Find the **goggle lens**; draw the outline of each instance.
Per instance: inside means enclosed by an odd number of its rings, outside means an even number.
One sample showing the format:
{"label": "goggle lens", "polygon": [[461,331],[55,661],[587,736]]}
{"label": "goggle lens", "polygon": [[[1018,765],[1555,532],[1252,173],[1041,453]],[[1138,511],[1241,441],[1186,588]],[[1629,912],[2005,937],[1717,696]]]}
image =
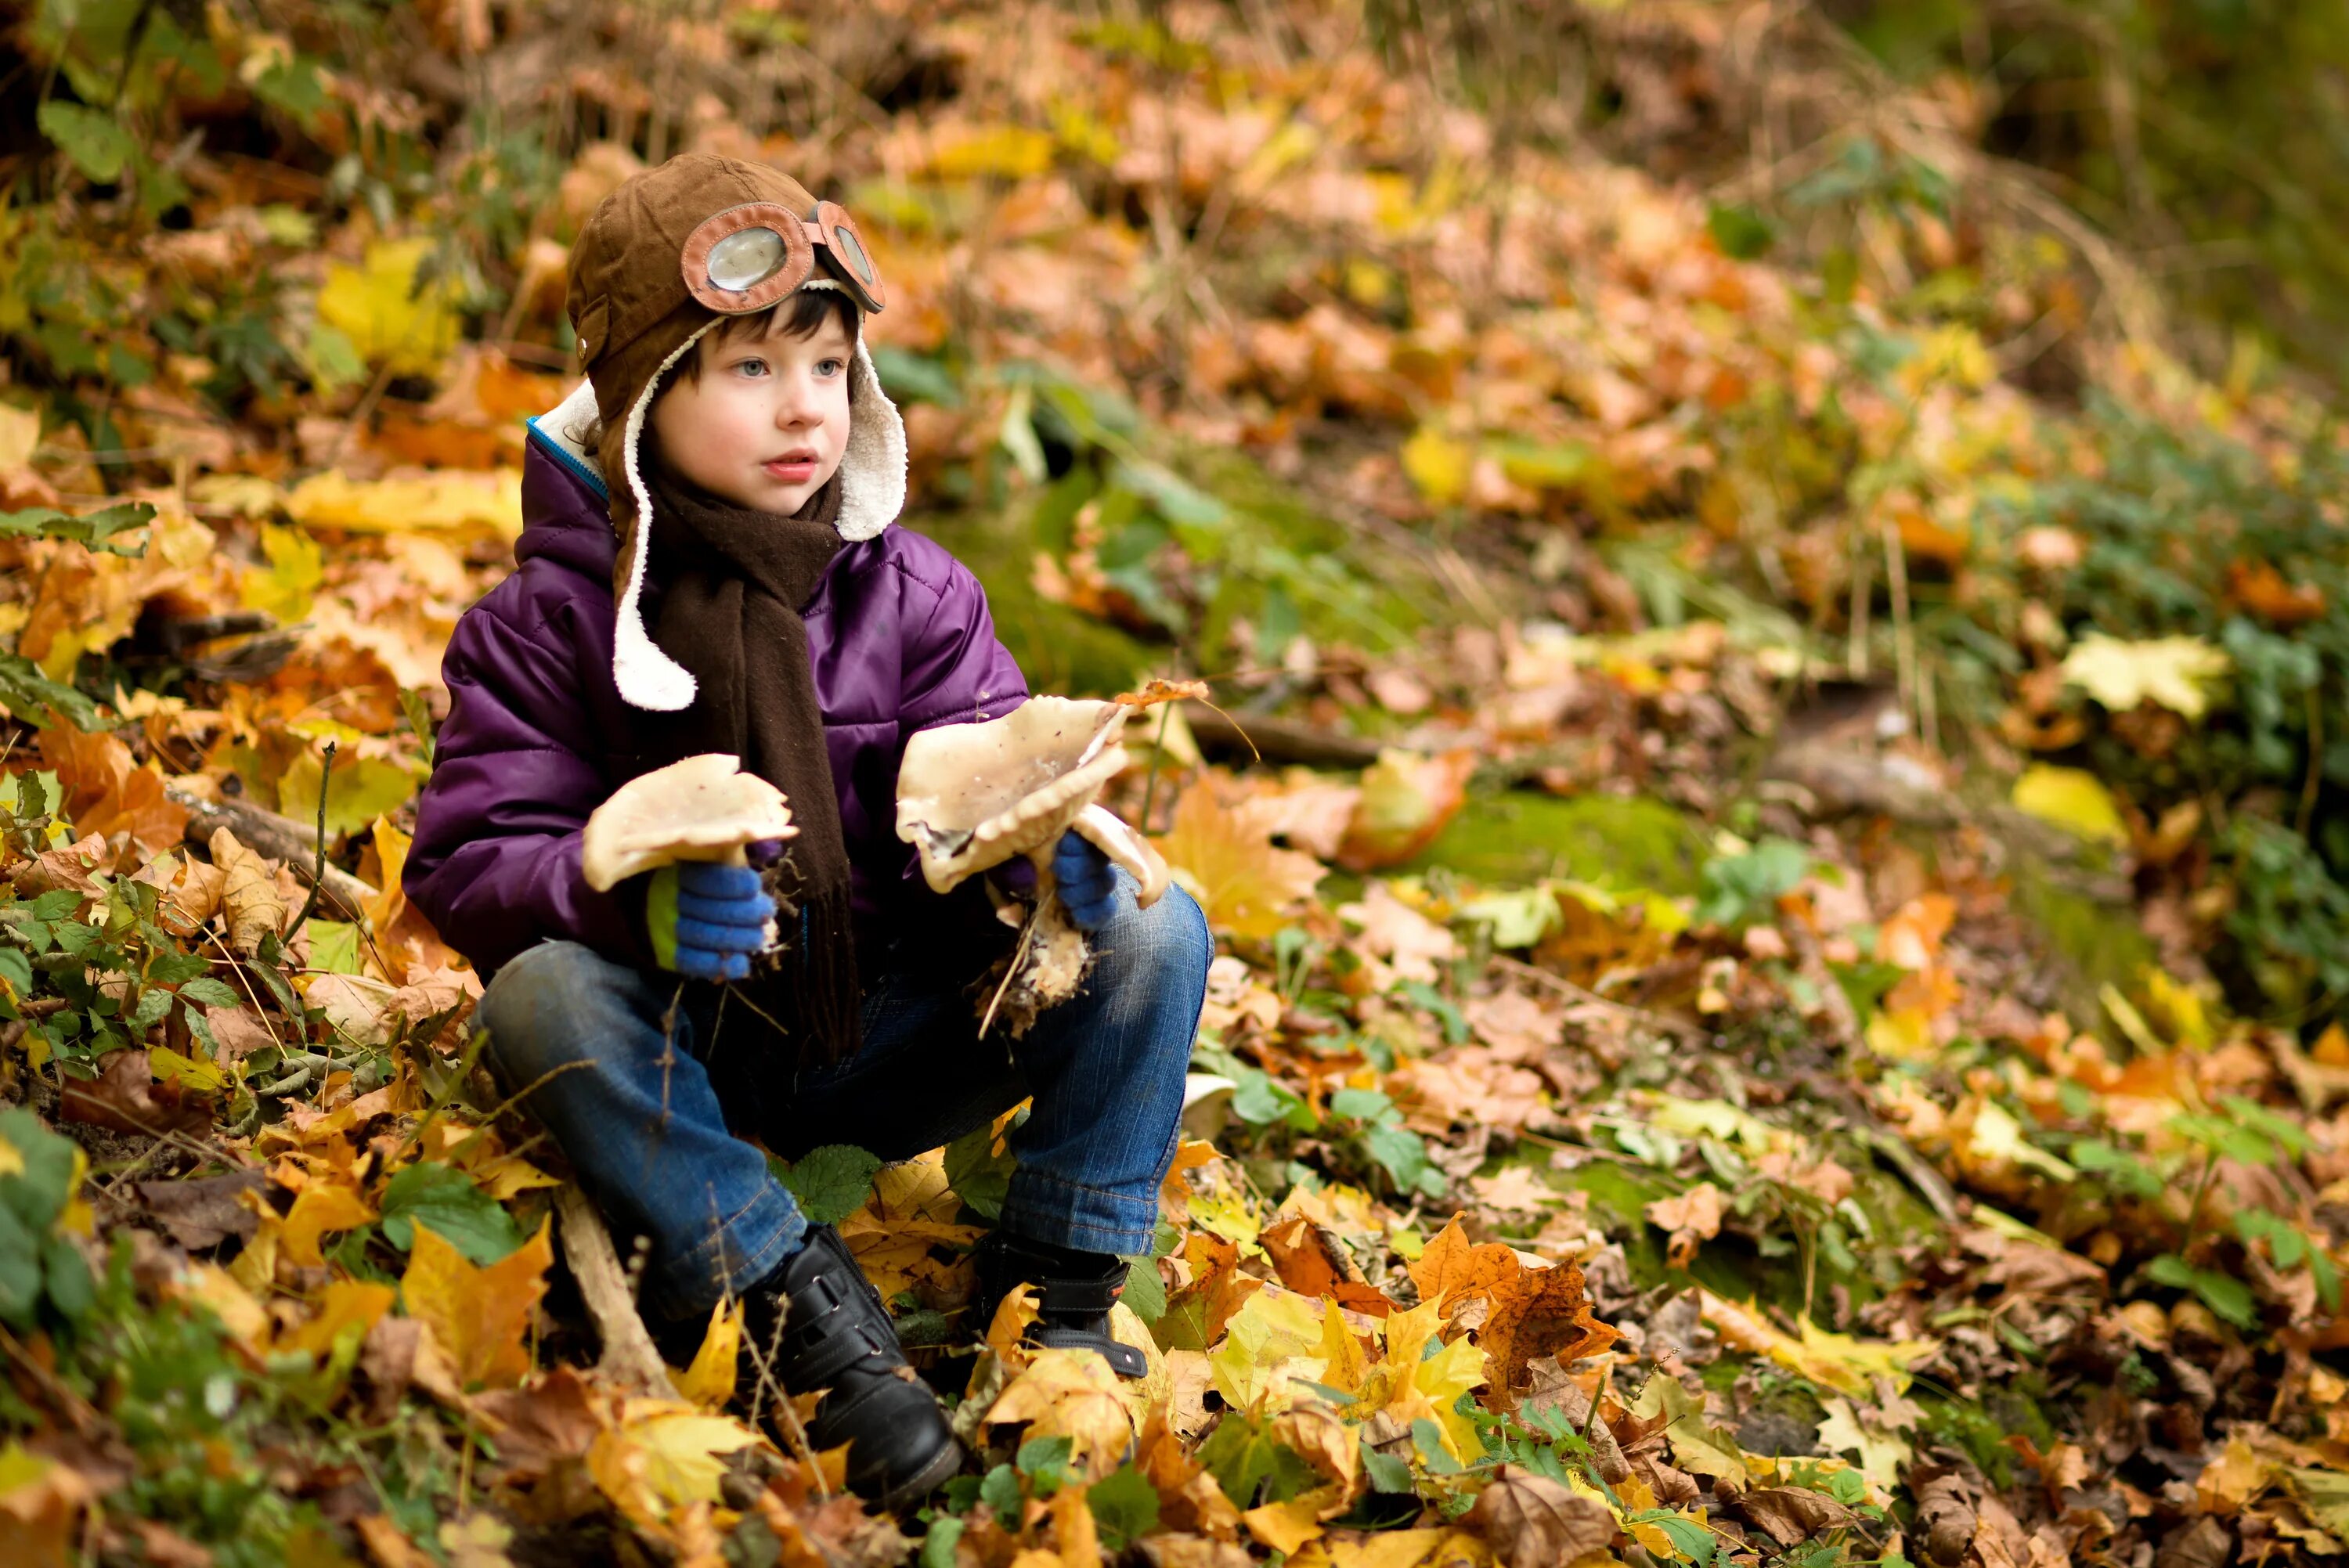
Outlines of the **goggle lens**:
{"label": "goggle lens", "polygon": [[790,250],[782,235],[771,228],[754,226],[723,237],[710,248],[706,273],[711,284],[735,294],[746,291],[776,273],[789,259]]}

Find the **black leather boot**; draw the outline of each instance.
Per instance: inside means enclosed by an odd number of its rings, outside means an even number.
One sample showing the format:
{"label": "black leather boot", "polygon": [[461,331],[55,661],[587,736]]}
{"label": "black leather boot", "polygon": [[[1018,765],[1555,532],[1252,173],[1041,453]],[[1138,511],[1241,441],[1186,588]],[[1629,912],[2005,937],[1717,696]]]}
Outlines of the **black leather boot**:
{"label": "black leather boot", "polygon": [[960,1470],[963,1453],[934,1394],[908,1365],[885,1306],[832,1225],[810,1226],[803,1248],[745,1295],[745,1336],[763,1357],[776,1342],[778,1315],[782,1317],[780,1348],[771,1354],[775,1377],[790,1395],[827,1389],[808,1426],[808,1439],[817,1451],[848,1442],[847,1480],[851,1491],[894,1511],[916,1503]]}
{"label": "black leather boot", "polygon": [[1033,1242],[998,1230],[981,1240],[978,1253],[977,1332],[984,1336],[1000,1302],[1023,1283],[1035,1290],[1040,1316],[1025,1336],[1026,1343],[1047,1347],[1089,1349],[1100,1353],[1121,1377],[1139,1379],[1147,1374],[1148,1363],[1143,1352],[1112,1336],[1108,1313],[1123,1289],[1128,1263],[1112,1254],[1084,1252]]}

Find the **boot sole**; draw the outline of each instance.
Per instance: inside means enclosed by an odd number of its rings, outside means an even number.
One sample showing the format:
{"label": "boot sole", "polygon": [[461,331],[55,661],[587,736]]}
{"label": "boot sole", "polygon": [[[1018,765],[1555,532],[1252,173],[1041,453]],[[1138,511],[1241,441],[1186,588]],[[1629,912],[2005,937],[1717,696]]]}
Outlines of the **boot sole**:
{"label": "boot sole", "polygon": [[895,1512],[919,1503],[961,1470],[964,1458],[961,1443],[951,1437],[936,1457],[913,1476],[885,1489],[876,1501],[885,1511]]}

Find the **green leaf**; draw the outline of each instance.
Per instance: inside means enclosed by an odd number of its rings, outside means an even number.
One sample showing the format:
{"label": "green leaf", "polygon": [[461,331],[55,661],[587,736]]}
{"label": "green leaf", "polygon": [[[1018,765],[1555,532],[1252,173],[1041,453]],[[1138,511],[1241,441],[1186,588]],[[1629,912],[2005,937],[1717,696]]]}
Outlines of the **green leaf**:
{"label": "green leaf", "polygon": [[918,1568],[957,1568],[957,1548],[966,1527],[964,1520],[948,1516],[936,1519],[931,1522],[924,1538]]}
{"label": "green leaf", "polygon": [[1365,1474],[1371,1481],[1373,1491],[1381,1493],[1402,1495],[1412,1493],[1414,1489],[1410,1469],[1407,1461],[1379,1452],[1366,1439],[1361,1441],[1361,1451]]}
{"label": "green leaf", "polygon": [[1015,1455],[1015,1469],[1030,1480],[1038,1495],[1048,1495],[1058,1491],[1066,1479],[1067,1468],[1073,1450],[1073,1440],[1065,1435],[1031,1438],[1021,1443]]}
{"label": "green leaf", "polygon": [[1166,1305],[1164,1284],[1154,1259],[1146,1256],[1130,1258],[1127,1278],[1120,1298],[1145,1325],[1155,1324],[1164,1315]]}
{"label": "green leaf", "polygon": [[40,129],[86,176],[101,184],[117,181],[137,147],[131,137],[111,114],[83,105],[54,99],[40,104],[36,119]]}
{"label": "green leaf", "polygon": [[313,918],[308,926],[312,940],[312,967],[339,974],[357,975],[363,973],[358,926],[354,923]]}
{"label": "green leaf", "polygon": [[2194,1267],[2177,1255],[2166,1253],[2153,1259],[2147,1266],[2147,1275],[2157,1283],[2191,1291],[2218,1316],[2240,1329],[2256,1327],[2258,1321],[2255,1298],[2246,1283],[2220,1272]]}
{"label": "green leaf", "polygon": [[382,1233],[403,1252],[413,1246],[414,1228],[419,1220],[478,1266],[499,1262],[521,1246],[525,1238],[510,1213],[459,1170],[445,1164],[422,1161],[398,1171],[386,1186],[382,1212]]}
{"label": "green leaf", "polygon": [[1089,1487],[1084,1498],[1103,1539],[1102,1544],[1111,1553],[1121,1552],[1129,1544],[1158,1527],[1160,1501],[1155,1488],[1136,1470],[1129,1465]]}
{"label": "green leaf", "polygon": [[994,1153],[992,1126],[983,1125],[946,1146],[945,1169],[950,1187],[967,1206],[989,1222],[999,1218],[1016,1161],[1008,1150],[1000,1156]]}
{"label": "green leaf", "polygon": [[1273,1439],[1268,1427],[1259,1428],[1237,1411],[1228,1412],[1195,1454],[1196,1460],[1211,1474],[1235,1507],[1245,1511],[1261,1501],[1277,1501],[1298,1493],[1312,1483],[1312,1473],[1299,1456]]}
{"label": "green leaf", "polygon": [[36,727],[47,727],[52,709],[78,729],[88,731],[98,727],[100,721],[96,707],[74,687],[48,679],[32,661],[14,654],[0,654],[0,704],[13,717]]}
{"label": "green leaf", "polygon": [[854,1145],[820,1146],[789,1166],[780,1178],[811,1223],[831,1224],[847,1217],[863,1205],[871,1189],[873,1178],[883,1163],[878,1157]]}
{"label": "green leaf", "polygon": [[0,1208],[0,1320],[21,1326],[30,1324],[42,1290],[44,1273],[40,1242],[36,1233],[28,1230],[15,1214]]}
{"label": "green leaf", "polygon": [[178,994],[184,1002],[202,1006],[234,1007],[240,1005],[240,999],[236,992],[225,983],[207,975],[188,981],[180,985]]}
{"label": "green leaf", "polygon": [[79,1250],[65,1235],[54,1234],[47,1239],[45,1249],[44,1272],[48,1301],[60,1315],[77,1323],[87,1316],[96,1303],[95,1281]]}
{"label": "green leaf", "polygon": [[1018,1476],[1009,1464],[999,1464],[991,1469],[980,1485],[979,1501],[996,1511],[1008,1528],[1016,1528],[1023,1501]]}
{"label": "green leaf", "polygon": [[1739,261],[1754,261],[1767,253],[1775,240],[1775,227],[1754,207],[1742,204],[1732,205],[1713,204],[1708,212],[1707,230],[1723,254]]}
{"label": "green leaf", "polygon": [[1423,1464],[1431,1475],[1448,1475],[1459,1473],[1463,1467],[1445,1449],[1442,1429],[1433,1418],[1420,1418],[1413,1421],[1411,1429],[1413,1444]]}
{"label": "green leaf", "polygon": [[1329,1104],[1330,1112],[1338,1116],[1364,1120],[1373,1119],[1392,1106],[1391,1097],[1377,1089],[1348,1088],[1331,1093]]}
{"label": "green leaf", "polygon": [[150,502],[120,502],[88,513],[74,514],[50,508],[39,507],[0,514],[0,534],[62,539],[126,555],[143,555],[144,542],[130,547],[108,543],[114,535],[145,525],[152,521],[156,511]]}

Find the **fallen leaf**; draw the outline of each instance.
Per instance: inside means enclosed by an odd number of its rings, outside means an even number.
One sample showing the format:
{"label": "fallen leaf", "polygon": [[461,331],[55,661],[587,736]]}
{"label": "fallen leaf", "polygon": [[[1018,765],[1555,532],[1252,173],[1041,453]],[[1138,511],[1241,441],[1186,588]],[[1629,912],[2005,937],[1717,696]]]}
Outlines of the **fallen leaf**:
{"label": "fallen leaf", "polygon": [[214,864],[224,869],[222,903],[228,920],[230,946],[244,957],[256,957],[264,938],[282,932],[288,913],[273,869],[259,854],[241,843],[226,826],[214,830],[209,847]]}
{"label": "fallen leaf", "polygon": [[1466,1522],[1481,1533],[1505,1568],[1560,1568],[1585,1557],[1609,1551],[1617,1533],[1613,1517],[1603,1505],[1573,1493],[1564,1485],[1515,1465],[1503,1464],[1479,1495]]}
{"label": "fallen leaf", "polygon": [[97,1080],[67,1078],[59,1095],[59,1119],[90,1124],[151,1137],[204,1135],[211,1130],[214,1113],[212,1100],[175,1084],[155,1083],[145,1049],[116,1051],[104,1058]]}
{"label": "fallen leaf", "polygon": [[1391,748],[1362,775],[1359,799],[1338,853],[1339,863],[1350,872],[1364,872],[1396,865],[1413,858],[1432,842],[1464,802],[1467,783],[1477,764],[1476,753],[1463,748],[1431,758]]}
{"label": "fallen leaf", "polygon": [[427,1324],[450,1356],[464,1386],[510,1387],[531,1370],[526,1336],[532,1314],[546,1289],[545,1274],[553,1260],[549,1224],[543,1222],[531,1241],[500,1262],[481,1268],[471,1264],[456,1248],[419,1222],[415,1228],[413,1250],[400,1285],[407,1314]]}
{"label": "fallen leaf", "polygon": [[2046,764],[2035,764],[2025,769],[2013,785],[2012,799],[2016,809],[2061,828],[2081,839],[2125,844],[2129,841],[2128,829],[2112,795],[2100,779],[2085,770]]}
{"label": "fallen leaf", "polygon": [[43,760],[57,772],[65,792],[62,810],[78,833],[110,838],[123,832],[149,859],[179,844],[190,813],[166,797],[164,774],[152,764],[139,766],[129,748],[109,731],[82,732],[59,723],[41,731],[38,743]]}
{"label": "fallen leaf", "polygon": [[2232,660],[2223,650],[2199,637],[2179,635],[2134,642],[2091,631],[2073,645],[2061,667],[2067,684],[2082,687],[2106,707],[2118,714],[2149,701],[2190,719],[2199,719],[2208,710],[2210,686],[2232,670]]}
{"label": "fallen leaf", "polygon": [[1187,787],[1176,802],[1168,833],[1153,841],[1177,880],[1198,900],[1212,926],[1243,937],[1270,937],[1323,876],[1323,867],[1309,856],[1274,846],[1269,832],[1254,815],[1222,801],[1213,777],[1205,777]]}
{"label": "fallen leaf", "polygon": [[1136,1434],[1135,1418],[1119,1377],[1102,1356],[1089,1351],[1045,1348],[1033,1351],[1030,1365],[1015,1377],[987,1411],[989,1424],[1027,1423],[1029,1438],[1066,1437],[1071,1441],[1075,1463],[1095,1479],[1117,1468]]}
{"label": "fallen leaf", "polygon": [[714,1306],[703,1339],[690,1366],[673,1378],[678,1393],[689,1402],[711,1410],[724,1404],[735,1393],[744,1319],[741,1301],[720,1301]]}

